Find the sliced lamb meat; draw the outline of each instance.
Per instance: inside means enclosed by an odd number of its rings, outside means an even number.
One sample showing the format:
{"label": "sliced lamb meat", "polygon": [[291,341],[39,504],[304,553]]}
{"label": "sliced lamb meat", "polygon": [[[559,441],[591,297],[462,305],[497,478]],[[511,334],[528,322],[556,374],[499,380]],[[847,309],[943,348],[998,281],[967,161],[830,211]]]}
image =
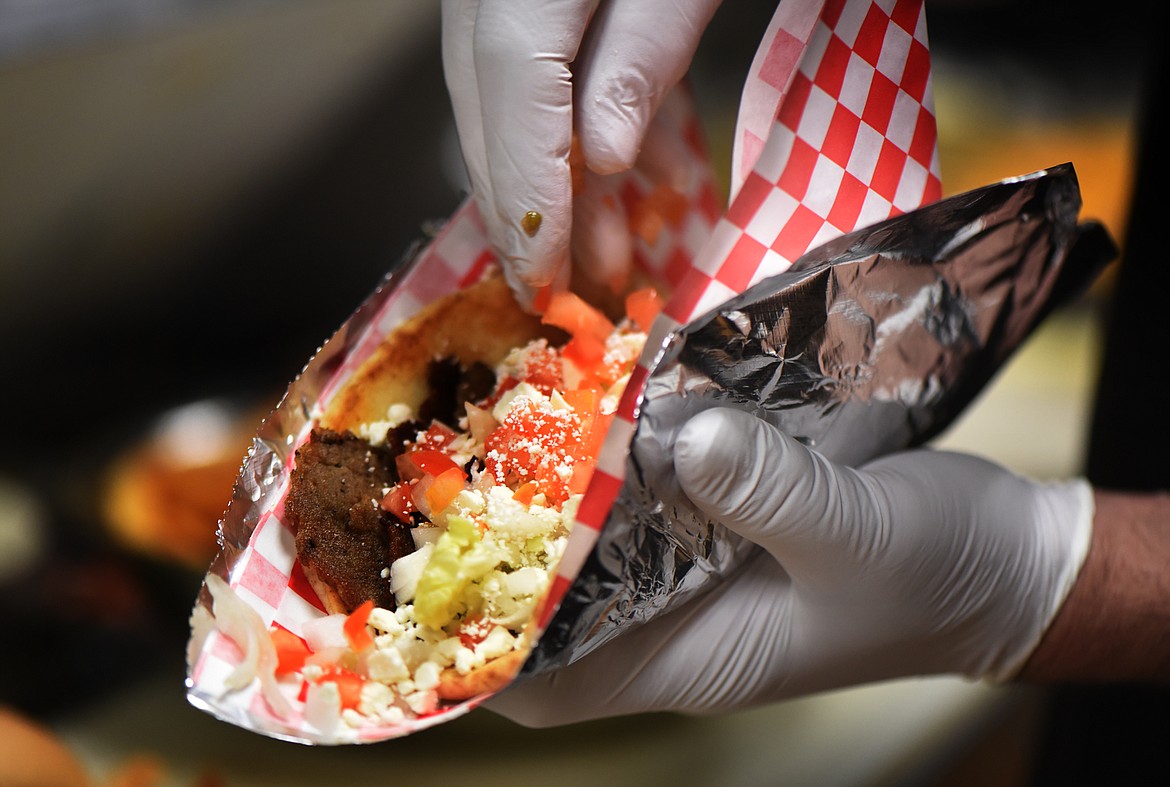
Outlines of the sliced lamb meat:
{"label": "sliced lamb meat", "polygon": [[371,598],[380,608],[395,609],[395,600],[384,572],[394,560],[415,550],[409,528],[379,508],[383,490],[398,481],[393,453],[374,447],[351,433],[314,428],[308,442],[298,450],[285,506],[286,521],[294,530],[298,557],[319,592],[323,583],[336,598],[324,599],[329,607],[339,602],[348,612]]}
{"label": "sliced lamb meat", "polygon": [[[490,367],[477,363],[465,368],[453,358],[441,358],[431,362],[428,372],[429,397],[419,410],[419,417],[388,429],[384,444],[376,448],[352,433],[319,428],[312,430],[309,441],[298,450],[285,505],[285,518],[294,531],[297,554],[307,576],[330,612],[350,611],[371,598],[380,608],[396,608],[386,570],[395,560],[415,550],[410,527],[380,507],[383,491],[399,481],[395,459],[408,448],[412,440],[434,419],[456,425],[465,401],[477,401],[489,395],[496,379]],[[424,519],[418,514],[412,516],[416,524]]]}

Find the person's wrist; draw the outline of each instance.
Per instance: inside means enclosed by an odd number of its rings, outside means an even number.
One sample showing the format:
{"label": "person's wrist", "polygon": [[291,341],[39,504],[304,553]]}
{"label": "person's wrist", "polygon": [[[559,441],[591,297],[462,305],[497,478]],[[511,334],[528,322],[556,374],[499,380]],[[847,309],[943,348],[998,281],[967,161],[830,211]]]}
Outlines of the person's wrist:
{"label": "person's wrist", "polygon": [[1093,534],[1087,557],[1068,596],[1017,677],[1022,681],[1037,683],[1150,681],[1170,682],[1170,570],[1170,494],[1136,495],[1096,490]]}

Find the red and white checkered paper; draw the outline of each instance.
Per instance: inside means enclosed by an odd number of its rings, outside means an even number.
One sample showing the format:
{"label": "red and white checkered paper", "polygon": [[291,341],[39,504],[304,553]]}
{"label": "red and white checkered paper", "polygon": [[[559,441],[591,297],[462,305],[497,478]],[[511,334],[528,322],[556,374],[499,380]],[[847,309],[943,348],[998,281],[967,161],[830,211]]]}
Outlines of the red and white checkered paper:
{"label": "red and white checkered paper", "polygon": [[[664,228],[652,245],[636,240],[635,261],[673,293],[619,406],[539,623],[543,630],[593,547],[622,485],[639,397],[657,349],[671,331],[764,278],[783,271],[808,250],[852,230],[916,208],[941,196],[926,27],[922,0],[785,0],[779,7],[761,42],[746,83],[736,132],[730,206],[720,215],[697,121],[688,102],[678,92],[661,110],[707,174],[688,187],[689,210],[682,221]],[[320,396],[323,407],[389,332],[429,302],[476,281],[495,259],[475,208],[469,200],[452,217],[391,294]],[[192,666],[189,694],[213,713],[259,732],[310,742],[376,741],[404,735],[465,713],[484,699],[475,699],[416,720],[342,731],[314,731],[300,715],[278,719],[255,687],[224,694],[224,680],[243,655],[231,640],[213,631]],[[283,490],[261,515],[248,545],[231,570],[230,584],[268,625],[278,624],[299,635],[305,622],[325,613],[297,563],[292,533],[283,523]],[[619,193],[631,207],[654,188],[637,170],[626,174]],[[308,426],[293,439],[296,446],[307,440]],[[295,708],[301,708],[290,685],[287,696]],[[278,482],[287,485],[288,466]]]}

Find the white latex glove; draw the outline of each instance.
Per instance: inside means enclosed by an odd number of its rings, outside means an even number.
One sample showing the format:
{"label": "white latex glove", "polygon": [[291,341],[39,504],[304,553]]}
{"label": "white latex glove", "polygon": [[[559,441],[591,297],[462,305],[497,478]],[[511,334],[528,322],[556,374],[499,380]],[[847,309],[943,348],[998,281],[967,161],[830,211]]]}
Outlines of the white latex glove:
{"label": "white latex glove", "polygon": [[[633,166],[650,122],[665,93],[684,76],[702,33],[720,0],[444,0],[442,8],[443,62],[461,145],[476,199],[491,241],[501,255],[508,280],[523,303],[531,303],[535,287],[564,287],[569,277],[569,251],[574,211],[570,151],[576,133],[585,165],[595,174],[607,175]],[[578,214],[580,220],[612,226],[615,218],[597,207]],[[600,251],[610,251],[619,240],[596,241]],[[540,215],[538,229],[525,217],[531,213]],[[593,189],[602,198],[604,188]]]}
{"label": "white latex glove", "polygon": [[622,635],[567,668],[516,685],[487,706],[524,724],[545,725],[648,710],[714,712],[888,678],[948,673],[995,679],[1009,679],[1024,664],[1063,602],[1087,553],[1093,513],[1092,491],[1086,482],[1039,485],[970,455],[921,450],[892,455],[855,470],[833,464],[752,415],[730,410],[710,410],[697,416],[680,432],[674,465],[682,488],[697,506],[762,548],[736,575],[689,604]]}

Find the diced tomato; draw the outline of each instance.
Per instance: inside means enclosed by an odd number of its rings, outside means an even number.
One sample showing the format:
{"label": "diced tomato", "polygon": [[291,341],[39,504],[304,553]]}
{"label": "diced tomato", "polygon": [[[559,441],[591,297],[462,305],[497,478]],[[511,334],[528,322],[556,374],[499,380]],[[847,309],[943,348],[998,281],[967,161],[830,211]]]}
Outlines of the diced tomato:
{"label": "diced tomato", "polygon": [[626,298],[625,305],[627,317],[638,326],[641,331],[648,332],[654,320],[661,311],[664,305],[661,298],[655,289],[650,286],[630,293]]}
{"label": "diced tomato", "polygon": [[595,376],[597,371],[603,366],[605,355],[605,343],[585,334],[572,337],[562,350],[563,357],[572,362],[584,376]]}
{"label": "diced tomato", "polygon": [[587,488],[595,468],[595,462],[591,459],[583,460],[574,465],[570,479],[568,483],[568,489],[571,494],[584,494]]}
{"label": "diced tomato", "polygon": [[541,319],[543,323],[559,327],[574,337],[587,336],[594,338],[603,344],[606,339],[614,329],[613,323],[601,312],[570,291],[559,291],[552,295]]}
{"label": "diced tomato", "polygon": [[640,202],[628,216],[628,225],[631,233],[639,238],[652,247],[656,245],[665,225],[664,217],[649,206]]}
{"label": "diced tomato", "polygon": [[391,513],[401,522],[405,524],[412,524],[411,513],[417,510],[414,505],[411,495],[411,484],[405,480],[395,485],[383,498],[381,502],[381,508]]}
{"label": "diced tomato", "polygon": [[596,413],[583,428],[582,438],[583,456],[594,458],[599,454],[606,434],[614,418],[613,414]]}
{"label": "diced tomato", "polygon": [[458,470],[462,475],[462,469],[446,454],[439,450],[427,449],[415,449],[408,453],[410,460],[426,474],[432,475],[437,477],[452,469]]}
{"label": "diced tomato", "polygon": [[275,673],[278,677],[298,672],[303,668],[306,658],[310,655],[310,651],[305,641],[283,627],[275,626],[269,633],[276,651],[277,659],[277,665]]}
{"label": "diced tomato", "polygon": [[445,424],[437,421],[432,421],[431,425],[418,436],[414,443],[415,449],[432,449],[439,450],[447,447],[456,439],[457,433]]}
{"label": "diced tomato", "polygon": [[322,676],[316,681],[317,683],[332,682],[336,684],[341,700],[341,708],[346,709],[356,709],[360,702],[362,688],[364,684],[364,680],[361,675],[339,666],[333,666],[328,668]]}
{"label": "diced tomato", "polygon": [[563,392],[563,397],[573,410],[579,414],[583,415],[587,414],[591,415],[597,412],[600,402],[600,394],[596,389],[588,388],[580,388]]}
{"label": "diced tomato", "polygon": [[439,421],[432,421],[431,425],[426,429],[419,432],[414,440],[407,443],[407,450],[396,457],[396,467],[401,480],[416,480],[429,470],[414,461],[414,454],[421,452],[430,452],[424,455],[444,454],[445,450],[458,436],[454,430]]}
{"label": "diced tomato", "polygon": [[541,314],[547,310],[550,301],[553,293],[552,286],[548,285],[537,290],[534,295],[533,302],[533,308],[537,314]]}
{"label": "diced tomato", "polygon": [[659,184],[647,199],[653,204],[671,226],[676,228],[681,226],[686,217],[688,206],[688,202],[685,195],[666,184]]}
{"label": "diced tomato", "polygon": [[374,600],[367,600],[347,616],[343,624],[343,631],[350,646],[354,651],[361,652],[374,645],[374,640],[366,627],[371,613],[374,608]]}
{"label": "diced tomato", "polygon": [[414,508],[425,517],[430,519],[433,512],[427,498],[427,493],[434,482],[435,476],[429,474],[425,474],[412,485],[410,489],[411,500]]}
{"label": "diced tomato", "polygon": [[525,506],[530,505],[537,491],[537,485],[535,481],[527,481],[519,486],[513,494],[513,499]]}
{"label": "diced tomato", "polygon": [[426,501],[432,513],[437,513],[446,508],[465,487],[466,478],[462,469],[452,463],[452,467],[436,476],[425,492]]}
{"label": "diced tomato", "polygon": [[554,389],[559,390],[564,387],[561,367],[560,356],[556,350],[547,346],[534,345],[525,352],[524,358],[523,381],[533,386],[547,396],[551,394]]}
{"label": "diced tomato", "polygon": [[568,493],[565,480],[560,474],[562,465],[570,465],[581,456],[581,418],[570,410],[551,411],[529,400],[511,410],[502,424],[489,435],[485,443],[487,454],[485,458],[486,471],[500,483],[516,488],[533,480],[552,505],[559,505],[567,499]]}
{"label": "diced tomato", "polygon": [[489,410],[502,398],[503,394],[520,384],[520,380],[511,376],[506,376],[498,382],[495,390],[484,403],[483,407]]}
{"label": "diced tomato", "polygon": [[655,245],[662,230],[668,224],[677,228],[685,218],[688,205],[686,197],[666,184],[662,184],[632,206],[628,213],[628,225],[632,233],[638,236],[651,246]]}
{"label": "diced tomato", "polygon": [[410,452],[405,452],[398,455],[395,459],[396,467],[399,478],[404,482],[412,481],[416,481],[425,473],[410,459]]}

